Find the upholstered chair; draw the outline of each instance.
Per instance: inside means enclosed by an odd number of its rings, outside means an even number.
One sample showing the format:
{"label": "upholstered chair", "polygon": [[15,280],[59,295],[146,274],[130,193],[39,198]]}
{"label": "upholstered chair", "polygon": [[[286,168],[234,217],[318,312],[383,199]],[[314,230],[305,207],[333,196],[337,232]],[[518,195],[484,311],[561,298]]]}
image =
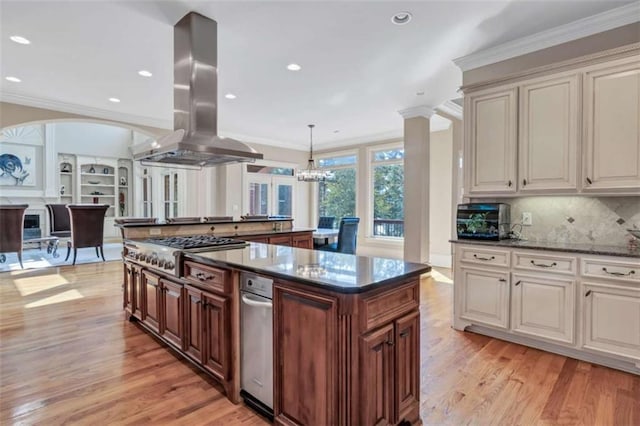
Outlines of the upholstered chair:
{"label": "upholstered chair", "polygon": [[340,222],[338,238],[336,243],[321,246],[317,248],[318,250],[344,253],[355,254],[357,243],[357,231],[360,218],[343,218]]}
{"label": "upholstered chair", "polygon": [[66,204],[46,204],[46,206],[48,213],[50,225],[50,231],[49,235],[61,238],[69,238],[71,235],[71,229],[69,212]]}
{"label": "upholstered chair", "polygon": [[74,252],[73,259],[73,264],[75,264],[78,248],[94,247],[96,251],[96,256],[100,256],[104,262],[103,244],[104,226],[104,218],[109,205],[101,204],[71,204],[66,206],[70,214],[71,232],[71,238],[67,246],[67,255],[64,261],[68,260],[72,247]]}
{"label": "upholstered chair", "polygon": [[23,233],[25,212],[28,207],[27,204],[0,205],[0,260],[5,261],[6,259],[5,253],[11,253],[16,252],[21,268],[23,268],[22,259]]}

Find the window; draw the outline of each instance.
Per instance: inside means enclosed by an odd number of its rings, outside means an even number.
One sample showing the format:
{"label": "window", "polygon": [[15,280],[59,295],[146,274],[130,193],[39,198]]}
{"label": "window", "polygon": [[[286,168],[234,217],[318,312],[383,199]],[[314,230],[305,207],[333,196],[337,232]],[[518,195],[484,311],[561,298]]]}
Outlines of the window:
{"label": "window", "polygon": [[380,237],[404,237],[404,150],[401,146],[374,150],[371,155],[372,173],[372,226],[373,224],[372,235]]}
{"label": "window", "polygon": [[328,216],[335,217],[334,227],[338,227],[340,219],[344,217],[356,217],[356,191],[357,157],[356,153],[347,155],[337,156],[319,159],[318,162],[319,167],[329,169],[335,173],[335,180],[320,182],[318,186],[318,216]]}
{"label": "window", "polygon": [[149,173],[149,169],[143,169],[142,184],[142,209],[144,217],[153,217],[152,187],[152,178]]}

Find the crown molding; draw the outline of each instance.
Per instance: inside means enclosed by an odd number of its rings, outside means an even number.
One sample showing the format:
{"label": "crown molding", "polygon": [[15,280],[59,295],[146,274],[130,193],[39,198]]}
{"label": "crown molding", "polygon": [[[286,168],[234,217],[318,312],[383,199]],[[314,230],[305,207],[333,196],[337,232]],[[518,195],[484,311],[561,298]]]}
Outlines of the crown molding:
{"label": "crown molding", "polygon": [[463,118],[463,107],[449,100],[438,106],[436,109],[437,112],[441,112],[452,117],[462,120]]}
{"label": "crown molding", "polygon": [[70,103],[49,99],[38,98],[9,92],[2,91],[0,94],[0,101],[10,103],[62,112],[111,121],[121,122],[165,129],[173,129],[173,122],[170,120],[164,120],[150,117],[124,113]]}
{"label": "crown molding", "polygon": [[525,37],[454,59],[453,61],[463,72],[550,47],[640,21],[640,2],[636,2],[575,21]]}
{"label": "crown molding", "polygon": [[418,117],[430,118],[435,112],[434,108],[424,105],[412,107],[398,111],[398,112],[404,119],[408,119]]}
{"label": "crown molding", "polygon": [[[282,148],[308,152],[309,148],[308,144],[302,145],[302,146],[293,142],[286,142],[279,140],[274,139],[257,137],[233,132],[227,132],[222,129],[219,132],[219,136],[232,138],[247,143],[251,143],[280,148]],[[315,141],[313,145],[316,145]]]}

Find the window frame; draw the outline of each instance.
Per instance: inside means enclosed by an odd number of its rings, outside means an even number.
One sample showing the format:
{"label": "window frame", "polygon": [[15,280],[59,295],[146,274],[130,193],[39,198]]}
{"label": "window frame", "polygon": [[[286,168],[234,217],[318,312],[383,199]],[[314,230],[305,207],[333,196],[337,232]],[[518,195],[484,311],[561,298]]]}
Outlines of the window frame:
{"label": "window frame", "polygon": [[261,173],[252,173],[247,170],[246,164],[242,163],[241,172],[242,197],[241,204],[241,215],[249,211],[250,202],[249,191],[250,176],[255,175],[262,176],[264,181],[269,181],[268,200],[268,210],[272,210],[275,212],[268,211],[268,215],[276,214],[274,209],[277,209],[277,197],[275,194],[275,186],[280,183],[286,183],[290,182],[292,187],[291,202],[291,217],[295,219],[297,212],[297,180],[295,173],[299,167],[297,163],[282,162],[269,160],[259,160],[250,164],[254,165],[278,168],[289,168],[293,169],[293,176],[279,174]]}

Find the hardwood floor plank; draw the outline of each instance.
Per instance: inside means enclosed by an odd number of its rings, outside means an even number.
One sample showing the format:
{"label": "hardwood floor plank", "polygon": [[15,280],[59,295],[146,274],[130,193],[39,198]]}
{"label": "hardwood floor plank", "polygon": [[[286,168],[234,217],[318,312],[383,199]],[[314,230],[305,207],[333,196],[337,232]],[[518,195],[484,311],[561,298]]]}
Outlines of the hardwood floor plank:
{"label": "hardwood floor plank", "polygon": [[[139,325],[124,320],[122,309],[122,265],[117,262],[0,274],[0,424],[87,425],[120,424],[223,425],[265,425],[266,421],[243,405],[234,405],[226,399],[219,384],[145,332]],[[523,425],[566,424],[640,426],[640,377],[472,333],[455,331],[450,326],[452,307],[452,285],[425,279],[421,284],[421,416],[424,424]]]}

